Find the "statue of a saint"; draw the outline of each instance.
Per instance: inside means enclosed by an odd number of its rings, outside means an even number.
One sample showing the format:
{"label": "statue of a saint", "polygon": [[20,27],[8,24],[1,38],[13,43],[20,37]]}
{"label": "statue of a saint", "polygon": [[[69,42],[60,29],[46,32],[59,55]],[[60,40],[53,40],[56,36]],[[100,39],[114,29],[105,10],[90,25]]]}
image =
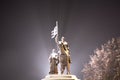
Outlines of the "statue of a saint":
{"label": "statue of a saint", "polygon": [[57,52],[56,54],[55,49],[53,49],[52,52],[49,57],[50,66],[50,70],[49,74],[58,74],[58,71],[57,66],[59,62],[59,58]]}
{"label": "statue of a saint", "polygon": [[59,48],[60,56],[59,54],[59,59],[61,67],[60,71],[61,69],[61,74],[63,74],[66,67],[67,71],[67,74],[70,74],[70,62],[71,64],[70,52],[68,44],[64,39],[64,37],[61,38],[61,41],[58,41],[58,35],[56,35],[55,40]]}

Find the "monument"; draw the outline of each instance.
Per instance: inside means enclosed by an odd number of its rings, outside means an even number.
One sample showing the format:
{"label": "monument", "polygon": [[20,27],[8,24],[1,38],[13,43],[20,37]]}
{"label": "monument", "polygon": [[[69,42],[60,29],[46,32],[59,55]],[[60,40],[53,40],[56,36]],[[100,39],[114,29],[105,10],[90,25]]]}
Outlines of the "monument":
{"label": "monument", "polygon": [[[58,39],[58,35],[59,37],[58,32],[58,23],[56,20],[56,25],[53,30],[52,32],[51,30],[51,38],[53,39],[54,37],[57,48],[56,50],[54,49],[53,48],[52,52],[49,57],[50,68],[49,75],[48,75],[43,79],[41,80],[79,80],[76,76],[71,74],[70,69],[70,65],[72,61],[71,62],[70,51],[69,46],[67,41],[65,41],[65,39],[62,35],[60,42]],[[58,74],[58,64],[60,64],[60,74]],[[65,70],[66,68],[66,73],[64,72]]]}

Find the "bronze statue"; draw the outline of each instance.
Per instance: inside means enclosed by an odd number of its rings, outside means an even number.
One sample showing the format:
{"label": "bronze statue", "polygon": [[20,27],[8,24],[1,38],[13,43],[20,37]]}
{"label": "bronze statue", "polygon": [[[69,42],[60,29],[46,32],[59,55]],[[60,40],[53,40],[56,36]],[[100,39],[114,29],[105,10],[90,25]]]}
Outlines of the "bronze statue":
{"label": "bronze statue", "polygon": [[59,62],[59,58],[57,52],[56,54],[55,49],[53,49],[52,52],[49,57],[50,66],[50,70],[49,74],[58,74],[58,71],[57,66]]}
{"label": "bronze statue", "polygon": [[63,74],[66,67],[67,71],[67,74],[70,74],[70,62],[71,64],[70,52],[68,44],[64,39],[64,37],[61,38],[61,41],[58,41],[57,37],[58,39],[58,35],[57,34],[55,40],[59,48],[60,53],[59,58],[60,63],[61,67],[60,71],[61,69],[61,74]]}
{"label": "bronze statue", "polygon": [[[68,44],[68,42],[64,40],[64,37],[61,38],[61,40],[57,40],[59,39],[58,36],[58,23],[56,20],[56,25],[52,31],[51,32],[51,38],[54,39],[55,39],[55,44],[56,42],[57,48],[55,45],[56,48],[52,50],[52,52],[49,57],[50,66],[50,70],[49,75],[48,75],[43,79],[41,80],[81,80],[79,79],[74,75],[71,75],[70,71],[70,67],[71,61],[70,52]],[[64,72],[65,74],[64,70],[65,71],[68,73],[65,75],[63,75]],[[61,73],[61,75],[58,74]],[[62,68],[59,68],[60,67]]]}

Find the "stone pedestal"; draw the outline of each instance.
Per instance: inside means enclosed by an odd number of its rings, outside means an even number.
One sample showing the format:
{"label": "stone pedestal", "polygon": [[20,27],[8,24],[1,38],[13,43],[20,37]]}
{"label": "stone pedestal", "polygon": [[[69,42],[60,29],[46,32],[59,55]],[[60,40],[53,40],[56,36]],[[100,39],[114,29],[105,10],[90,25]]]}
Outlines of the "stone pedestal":
{"label": "stone pedestal", "polygon": [[61,75],[53,74],[52,75],[48,75],[43,79],[41,80],[81,80],[79,79],[74,75],[63,75],[65,74]]}

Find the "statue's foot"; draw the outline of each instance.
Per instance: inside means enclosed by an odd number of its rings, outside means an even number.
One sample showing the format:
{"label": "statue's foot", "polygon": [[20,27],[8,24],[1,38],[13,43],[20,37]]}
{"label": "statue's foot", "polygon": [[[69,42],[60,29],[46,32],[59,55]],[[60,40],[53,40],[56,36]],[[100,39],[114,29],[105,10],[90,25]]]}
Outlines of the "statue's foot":
{"label": "statue's foot", "polygon": [[62,75],[64,71],[61,71],[61,73]]}
{"label": "statue's foot", "polygon": [[68,75],[72,73],[68,72],[67,72]]}

